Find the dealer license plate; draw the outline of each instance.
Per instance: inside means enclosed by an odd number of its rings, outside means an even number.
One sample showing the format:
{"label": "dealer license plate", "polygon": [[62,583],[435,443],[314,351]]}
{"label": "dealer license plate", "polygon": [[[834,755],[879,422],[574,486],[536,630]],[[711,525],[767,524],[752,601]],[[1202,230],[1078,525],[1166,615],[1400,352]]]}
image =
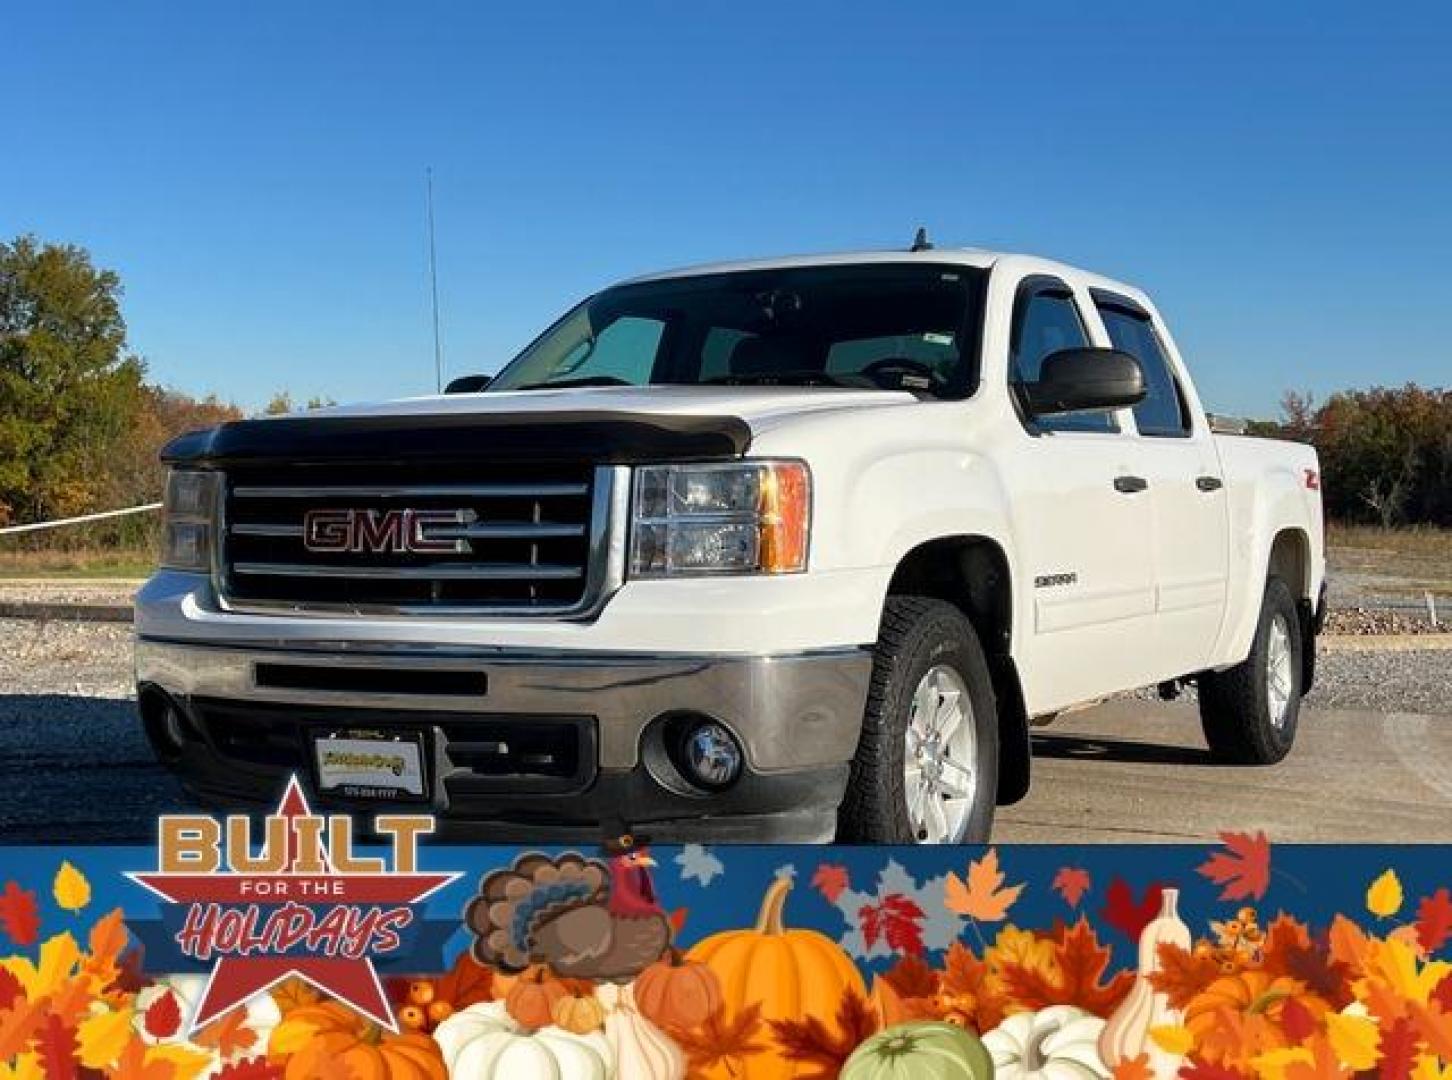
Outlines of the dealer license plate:
{"label": "dealer license plate", "polygon": [[421,737],[413,734],[396,735],[350,732],[314,736],[314,748],[319,792],[359,799],[393,800],[422,799],[426,794],[423,764],[423,746]]}

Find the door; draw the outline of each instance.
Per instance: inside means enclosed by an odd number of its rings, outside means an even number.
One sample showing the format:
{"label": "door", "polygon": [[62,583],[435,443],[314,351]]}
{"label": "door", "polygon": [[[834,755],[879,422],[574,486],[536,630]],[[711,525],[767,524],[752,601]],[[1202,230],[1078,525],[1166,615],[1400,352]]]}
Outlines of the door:
{"label": "door", "polygon": [[1228,506],[1222,466],[1207,424],[1192,402],[1154,316],[1131,299],[1095,289],[1092,298],[1112,345],[1137,357],[1144,372],[1147,394],[1132,412],[1152,509],[1152,540],[1156,601],[1156,624],[1151,653],[1157,680],[1200,671],[1209,661],[1225,610],[1228,572]]}
{"label": "door", "polygon": [[1150,546],[1151,514],[1136,438],[1121,427],[1124,414],[1107,411],[1035,418],[1022,411],[1023,395],[1016,385],[1037,379],[1042,360],[1059,349],[1094,344],[1079,295],[1058,277],[1026,278],[1016,294],[1008,357],[1009,388],[1021,410],[1022,427],[1003,456],[1022,580],[1032,589],[1030,624],[1016,638],[1029,713],[1043,713],[1141,684],[1144,640],[1154,614],[1154,594]]}

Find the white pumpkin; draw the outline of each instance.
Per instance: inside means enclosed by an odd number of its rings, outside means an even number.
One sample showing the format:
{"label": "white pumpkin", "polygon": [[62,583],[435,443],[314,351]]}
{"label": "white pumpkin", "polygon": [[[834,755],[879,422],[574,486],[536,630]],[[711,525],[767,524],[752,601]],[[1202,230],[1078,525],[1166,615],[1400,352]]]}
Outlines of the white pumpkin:
{"label": "white pumpkin", "polygon": [[686,1057],[673,1040],[640,1013],[636,1005],[633,987],[608,984],[597,988],[597,996],[605,1010],[605,1036],[611,1047],[620,1076],[632,1080],[683,1080],[686,1074]]}
{"label": "white pumpkin", "polygon": [[1099,1056],[1098,1042],[1105,1026],[1104,1020],[1073,1006],[1055,1006],[1035,1012],[1025,1012],[1010,1017],[982,1038],[994,1062],[996,1080],[1108,1080],[1112,1073]]}
{"label": "white pumpkin", "polygon": [[553,1025],[529,1032],[512,1019],[501,1002],[473,1004],[442,1021],[433,1033],[451,1077],[470,1080],[612,1080],[615,1075],[611,1048],[599,1031],[580,1036]]}

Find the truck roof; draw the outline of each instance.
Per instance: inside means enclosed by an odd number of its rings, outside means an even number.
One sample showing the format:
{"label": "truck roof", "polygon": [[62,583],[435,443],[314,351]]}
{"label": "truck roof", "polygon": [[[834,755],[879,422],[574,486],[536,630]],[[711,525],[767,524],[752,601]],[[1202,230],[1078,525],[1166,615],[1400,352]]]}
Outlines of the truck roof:
{"label": "truck roof", "polygon": [[919,251],[897,250],[874,250],[798,255],[700,264],[642,275],[621,283],[628,284],[734,272],[805,267],[873,264],[918,263],[941,265],[945,263],[985,268],[1001,263],[1012,262],[1025,272],[1052,274],[1093,287],[1103,287],[1129,296],[1148,306],[1148,299],[1139,288],[1068,264],[1030,254],[972,248],[934,248]]}

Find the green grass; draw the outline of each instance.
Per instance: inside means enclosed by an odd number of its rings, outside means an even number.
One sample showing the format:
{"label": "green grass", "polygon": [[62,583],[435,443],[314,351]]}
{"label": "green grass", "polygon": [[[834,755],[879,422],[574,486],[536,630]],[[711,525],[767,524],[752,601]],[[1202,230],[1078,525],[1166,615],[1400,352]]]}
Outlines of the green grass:
{"label": "green grass", "polygon": [[75,580],[96,580],[141,579],[149,576],[155,568],[155,554],[147,549],[120,549],[116,550],[42,551],[0,552],[0,580],[23,578],[49,578]]}
{"label": "green grass", "polygon": [[1452,558],[1452,530],[1433,526],[1416,526],[1390,529],[1361,525],[1341,525],[1332,523],[1327,528],[1327,545],[1329,549],[1346,549],[1387,552],[1405,555]]}

